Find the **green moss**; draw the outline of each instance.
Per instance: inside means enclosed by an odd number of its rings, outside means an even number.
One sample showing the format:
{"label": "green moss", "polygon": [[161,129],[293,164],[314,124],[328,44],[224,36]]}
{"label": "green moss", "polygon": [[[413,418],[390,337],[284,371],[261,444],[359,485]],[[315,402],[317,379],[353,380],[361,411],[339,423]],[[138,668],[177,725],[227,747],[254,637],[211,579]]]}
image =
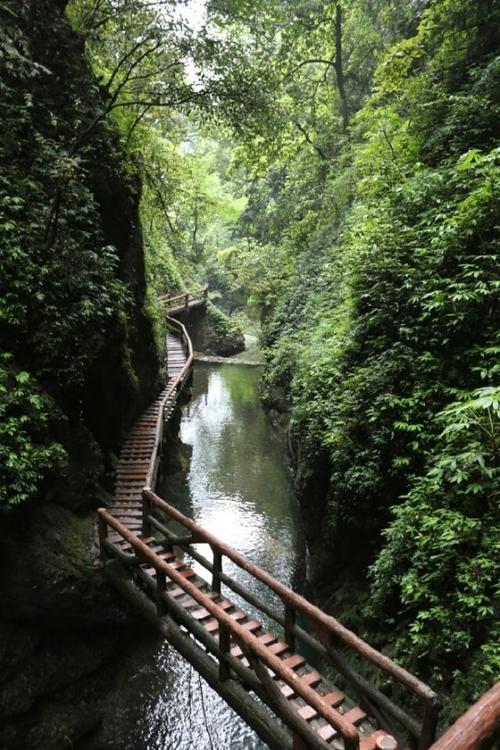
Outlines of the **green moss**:
{"label": "green moss", "polygon": [[33,557],[40,569],[56,584],[67,581],[86,588],[90,579],[94,576],[95,572],[91,565],[89,547],[93,529],[93,519],[87,516],[82,518],[58,506],[52,505],[46,505],[42,514],[43,521],[33,540]]}
{"label": "green moss", "polygon": [[209,322],[212,326],[216,333],[220,337],[237,335],[241,332],[237,324],[227,315],[212,303],[210,301],[207,306],[207,317]]}

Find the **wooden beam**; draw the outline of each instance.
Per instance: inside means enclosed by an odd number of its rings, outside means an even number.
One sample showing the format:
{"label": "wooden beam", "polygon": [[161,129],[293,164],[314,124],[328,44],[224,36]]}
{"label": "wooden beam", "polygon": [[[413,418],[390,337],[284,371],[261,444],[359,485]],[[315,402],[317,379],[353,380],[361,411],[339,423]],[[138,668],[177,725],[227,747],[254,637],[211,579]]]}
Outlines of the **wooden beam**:
{"label": "wooden beam", "polygon": [[493,747],[494,741],[500,739],[500,681],[499,681],[474,704],[431,746],[430,750],[486,750]]}

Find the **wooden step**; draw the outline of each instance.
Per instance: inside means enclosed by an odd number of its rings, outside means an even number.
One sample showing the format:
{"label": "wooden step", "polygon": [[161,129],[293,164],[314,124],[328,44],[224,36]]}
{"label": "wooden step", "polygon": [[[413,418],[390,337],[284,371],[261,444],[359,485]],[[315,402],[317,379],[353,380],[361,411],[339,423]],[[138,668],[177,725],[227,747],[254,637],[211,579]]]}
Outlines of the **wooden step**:
{"label": "wooden step", "polygon": [[256,620],[249,620],[248,622],[244,623],[240,623],[244,629],[249,631],[250,632],[254,633],[254,632],[262,627],[260,623]]}
{"label": "wooden step", "polygon": [[268,646],[268,651],[272,654],[278,656],[289,649],[289,645],[283,642],[282,642],[278,642]]}
{"label": "wooden step", "polygon": [[293,654],[283,659],[283,664],[291,669],[295,669],[299,668],[305,664],[305,658],[298,654]]}
{"label": "wooden step", "polygon": [[[342,704],[345,698],[344,694],[340,691],[336,691],[323,696],[321,696],[322,702],[331,707],[336,708]],[[317,712],[312,706],[307,705],[299,709],[298,713],[307,721],[309,721],[318,716]]]}

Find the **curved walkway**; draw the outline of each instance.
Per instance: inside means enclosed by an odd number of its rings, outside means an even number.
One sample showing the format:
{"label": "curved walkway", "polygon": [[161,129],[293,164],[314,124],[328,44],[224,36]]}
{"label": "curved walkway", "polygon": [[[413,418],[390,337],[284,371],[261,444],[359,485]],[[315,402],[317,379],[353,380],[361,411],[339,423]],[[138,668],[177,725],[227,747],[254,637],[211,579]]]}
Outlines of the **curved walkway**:
{"label": "curved walkway", "polygon": [[[174,319],[170,318],[170,323],[179,326],[177,333],[167,333],[167,382],[159,396],[138,419],[128,436],[121,450],[116,471],[116,478],[112,504],[108,510],[118,520],[125,524],[129,530],[134,531],[141,539],[142,535],[142,492],[144,487],[154,487],[155,483],[164,423],[168,421],[175,408],[180,391],[190,371],[192,360],[192,351],[187,351],[182,337],[183,329]],[[113,532],[113,539],[119,538],[119,534]]]}
{"label": "curved walkway", "polygon": [[[338,623],[177,511],[154,493],[164,425],[175,409],[178,396],[191,372],[193,356],[191,343],[183,324],[171,317],[167,317],[171,329],[167,341],[168,380],[164,390],[135,423],[120,453],[112,506],[98,511],[101,555],[103,560],[118,559],[125,574],[117,576],[112,565],[106,565],[114,583],[130,598],[273,749],[292,750],[303,748],[346,750],[398,750],[406,746],[388,731],[396,714],[401,725],[416,737],[420,750],[429,747],[434,738],[436,713],[432,691]],[[396,682],[416,694],[425,703],[422,725],[412,719],[353,670],[332,644],[348,646]],[[281,613],[262,602],[223,572],[222,558],[228,558],[267,585],[282,603]],[[310,659],[313,651],[331,661],[356,690],[364,709],[359,707],[296,651],[299,640],[306,644]],[[274,621],[279,637],[220,592],[222,583]],[[211,583],[201,577],[180,557],[184,552],[211,572]],[[200,297],[184,295],[182,309],[200,304]],[[212,559],[206,559],[193,544],[209,544]],[[167,523],[172,520],[189,535],[174,535]],[[261,701],[269,705],[279,721],[263,709]]]}

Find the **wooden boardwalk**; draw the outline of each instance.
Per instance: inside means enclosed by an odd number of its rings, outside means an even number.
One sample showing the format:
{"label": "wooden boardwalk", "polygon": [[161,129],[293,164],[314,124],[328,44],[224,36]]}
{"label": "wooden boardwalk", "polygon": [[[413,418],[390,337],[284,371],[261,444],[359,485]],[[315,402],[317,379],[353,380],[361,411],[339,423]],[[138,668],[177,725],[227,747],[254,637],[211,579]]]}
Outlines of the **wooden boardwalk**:
{"label": "wooden boardwalk", "polygon": [[[408,746],[406,737],[413,737],[414,747],[424,750],[433,743],[436,721],[435,697],[430,689],[322,612],[154,494],[164,427],[175,408],[179,394],[190,376],[193,357],[191,343],[184,326],[170,316],[171,331],[167,339],[168,380],[162,392],[138,420],[124,443],[119,460],[112,506],[98,511],[101,556],[113,582],[156,626],[265,740],[275,750],[298,750],[302,748],[345,750],[399,750]],[[350,667],[338,646],[353,649],[385,675],[417,695],[425,706],[421,723],[412,718]],[[282,609],[274,609],[224,573],[222,559],[227,558],[266,585]],[[300,652],[304,646],[320,660],[332,663],[353,688],[358,699],[353,700],[310,664]],[[222,585],[247,601],[260,616],[249,614],[222,591]],[[192,559],[208,570],[207,580],[196,573],[189,564]],[[208,545],[212,553],[207,558],[199,551],[199,544]],[[262,623],[274,619],[272,630]],[[183,296],[183,310],[191,303]],[[193,297],[193,304],[200,305],[200,299]]]}
{"label": "wooden boardwalk", "polygon": [[[167,384],[158,397],[139,418],[128,436],[121,450],[116,471],[116,478],[112,504],[109,509],[114,517],[126,524],[127,528],[140,534],[142,527],[142,490],[146,485],[153,486],[155,477],[150,476],[151,460],[153,454],[161,442],[157,428],[158,424],[161,420],[168,421],[176,406],[179,390],[178,383],[184,372],[188,358],[179,336],[169,332],[167,336]],[[117,539],[119,535],[115,531],[112,539]],[[158,467],[154,466],[152,471],[156,472]]]}

